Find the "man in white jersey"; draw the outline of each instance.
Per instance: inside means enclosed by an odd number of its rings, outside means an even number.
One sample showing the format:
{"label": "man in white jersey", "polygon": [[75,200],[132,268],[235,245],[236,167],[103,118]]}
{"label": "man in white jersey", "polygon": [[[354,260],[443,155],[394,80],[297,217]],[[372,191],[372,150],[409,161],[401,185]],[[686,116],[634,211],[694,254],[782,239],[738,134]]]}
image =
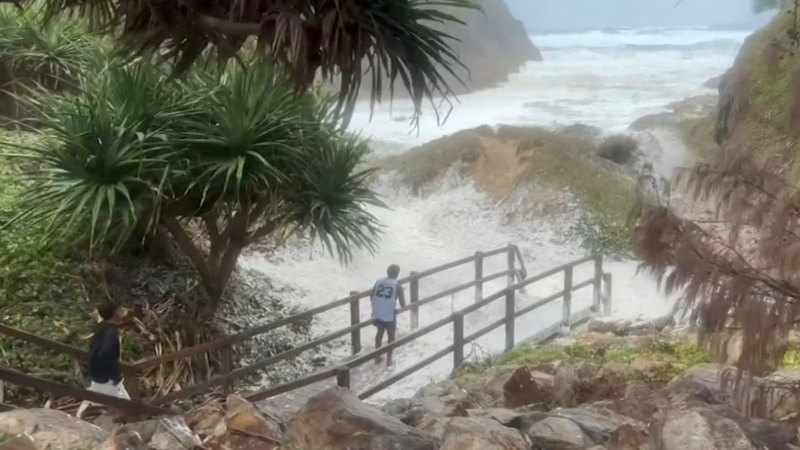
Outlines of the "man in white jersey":
{"label": "man in white jersey", "polygon": [[[396,310],[395,303],[399,300],[400,306],[405,308],[405,301],[403,289],[398,283],[398,279],[400,271],[399,265],[392,265],[387,268],[387,278],[378,279],[375,284],[371,298],[372,308],[372,317],[377,330],[375,348],[381,348],[384,332],[388,335],[388,343],[394,342],[396,334]],[[387,366],[392,364],[392,350],[387,353]],[[381,359],[380,357],[376,359],[376,363],[380,363]]]}

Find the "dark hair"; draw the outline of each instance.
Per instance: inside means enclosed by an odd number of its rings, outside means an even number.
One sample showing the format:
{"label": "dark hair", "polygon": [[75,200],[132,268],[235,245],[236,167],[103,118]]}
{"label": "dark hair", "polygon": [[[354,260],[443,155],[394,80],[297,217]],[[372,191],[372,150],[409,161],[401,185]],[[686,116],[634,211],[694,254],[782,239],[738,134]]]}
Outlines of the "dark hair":
{"label": "dark hair", "polygon": [[395,278],[399,276],[400,271],[400,267],[395,264],[391,264],[387,269],[387,275],[390,277]]}
{"label": "dark hair", "polygon": [[112,302],[107,302],[98,306],[97,310],[100,316],[104,320],[109,320],[113,318],[115,313],[120,306],[118,303]]}

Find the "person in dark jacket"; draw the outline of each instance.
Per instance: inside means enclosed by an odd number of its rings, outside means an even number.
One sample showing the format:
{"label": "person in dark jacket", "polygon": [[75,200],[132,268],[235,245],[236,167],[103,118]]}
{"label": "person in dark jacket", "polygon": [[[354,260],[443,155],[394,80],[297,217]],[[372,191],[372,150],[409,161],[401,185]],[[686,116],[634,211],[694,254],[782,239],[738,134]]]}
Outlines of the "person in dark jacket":
{"label": "person in dark jacket", "polygon": [[[129,400],[130,397],[122,383],[120,341],[118,331],[118,327],[123,324],[127,314],[123,307],[115,303],[107,303],[98,307],[97,311],[103,320],[92,337],[90,344],[90,357],[88,369],[91,384],[88,390],[99,393]],[[79,418],[89,405],[89,402],[82,402],[77,414]]]}

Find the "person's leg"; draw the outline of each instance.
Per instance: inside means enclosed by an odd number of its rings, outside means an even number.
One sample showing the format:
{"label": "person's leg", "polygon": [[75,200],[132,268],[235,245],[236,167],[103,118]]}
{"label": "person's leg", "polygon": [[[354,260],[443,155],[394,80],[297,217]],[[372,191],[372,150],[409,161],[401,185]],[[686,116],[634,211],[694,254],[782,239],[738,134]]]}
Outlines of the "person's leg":
{"label": "person's leg", "polygon": [[[377,330],[375,340],[375,350],[379,349],[382,345],[383,336],[385,327],[383,323],[379,321],[375,321],[375,325]],[[382,357],[378,356],[375,360],[376,364],[378,364],[382,361]]]}
{"label": "person's leg", "polygon": [[[388,337],[387,342],[389,345],[395,341],[396,333],[396,320],[387,325],[387,333]],[[387,366],[392,365],[392,350],[389,350],[387,357]]]}

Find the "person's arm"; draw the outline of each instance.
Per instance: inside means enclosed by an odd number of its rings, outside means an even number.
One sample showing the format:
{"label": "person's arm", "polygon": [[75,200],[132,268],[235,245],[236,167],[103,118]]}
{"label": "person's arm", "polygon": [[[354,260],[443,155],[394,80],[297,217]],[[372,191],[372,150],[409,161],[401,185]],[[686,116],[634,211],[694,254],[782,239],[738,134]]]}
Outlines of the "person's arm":
{"label": "person's arm", "polygon": [[404,292],[403,288],[398,283],[397,290],[397,297],[400,304],[401,308],[404,308],[406,306]]}

